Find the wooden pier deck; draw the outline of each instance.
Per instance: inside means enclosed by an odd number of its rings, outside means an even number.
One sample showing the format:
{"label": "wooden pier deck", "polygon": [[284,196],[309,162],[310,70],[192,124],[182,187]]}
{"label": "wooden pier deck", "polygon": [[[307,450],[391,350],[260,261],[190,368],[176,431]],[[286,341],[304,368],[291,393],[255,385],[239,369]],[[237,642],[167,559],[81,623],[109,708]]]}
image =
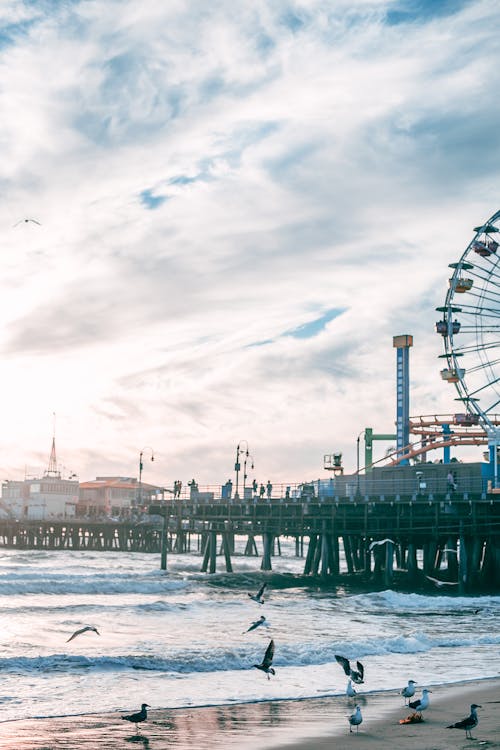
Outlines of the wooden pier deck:
{"label": "wooden pier deck", "polygon": [[67,549],[161,553],[161,567],[167,569],[167,554],[192,551],[201,553],[200,570],[213,573],[220,567],[231,573],[235,534],[247,536],[246,555],[257,555],[257,539],[261,548],[261,570],[272,570],[273,552],[281,537],[295,538],[297,556],[304,556],[304,574],[331,579],[341,578],[342,572],[370,576],[390,586],[395,570],[406,571],[409,580],[417,581],[436,579],[450,591],[500,591],[500,503],[496,496],[482,493],[475,496],[391,497],[301,501],[280,498],[266,501],[198,501],[186,499],[149,507],[152,521],[130,522],[95,522],[76,519],[63,521],[0,520],[0,546],[21,549]]}

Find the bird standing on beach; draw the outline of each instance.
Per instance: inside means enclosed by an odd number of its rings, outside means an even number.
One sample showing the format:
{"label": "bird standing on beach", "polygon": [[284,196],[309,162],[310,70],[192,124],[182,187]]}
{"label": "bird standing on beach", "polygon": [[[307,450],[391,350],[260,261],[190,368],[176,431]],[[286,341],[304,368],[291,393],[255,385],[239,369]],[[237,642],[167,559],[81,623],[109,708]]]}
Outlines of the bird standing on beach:
{"label": "bird standing on beach", "polygon": [[356,691],[352,685],[352,683],[351,679],[349,679],[346,690],[346,695],[348,698],[352,698],[356,696]]}
{"label": "bird standing on beach", "polygon": [[274,654],[274,640],[271,640],[267,648],[262,662],[260,665],[254,664],[253,667],[263,671],[267,674],[268,680],[270,679],[270,674],[275,675],[275,670],[271,666],[273,660]]}
{"label": "bird standing on beach", "polygon": [[121,718],[135,724],[137,732],[138,730],[138,724],[144,721],[146,721],[147,717],[147,713],[146,708],[151,706],[149,704],[143,703],[140,711],[130,715],[126,716],[122,716]]}
{"label": "bird standing on beach", "polygon": [[350,663],[348,659],[344,657],[339,655],[335,655],[336,660],[343,668],[346,675],[351,678],[354,683],[358,684],[362,684],[364,681],[364,668],[362,664],[358,661],[356,662],[357,670],[351,669]]}
{"label": "bird standing on beach", "polygon": [[355,710],[355,712],[348,717],[348,722],[349,720],[350,727],[349,731],[352,732],[352,727],[356,725],[356,734],[359,730],[359,726],[363,721],[359,704]]}
{"label": "bird standing on beach", "polygon": [[265,616],[262,615],[259,619],[259,620],[254,621],[246,631],[244,631],[245,633],[254,630],[260,626],[263,625],[267,624]]}
{"label": "bird standing on beach", "polygon": [[404,704],[408,706],[407,701],[415,694],[415,685],[417,684],[414,680],[410,679],[407,685],[399,692],[404,698]]}
{"label": "bird standing on beach", "polygon": [[471,735],[472,729],[478,725],[478,718],[476,709],[483,707],[477,704],[471,704],[470,709],[470,715],[464,719],[454,724],[448,726],[447,728],[454,728],[461,729],[465,730],[467,739],[474,739]]}
{"label": "bird standing on beach", "polygon": [[92,626],[86,626],[74,632],[66,642],[68,642],[72,640],[81,634],[88,631],[92,631],[96,633],[97,635],[101,635],[100,634],[96,628]]}
{"label": "bird standing on beach", "polygon": [[429,705],[429,693],[432,692],[427,689],[423,689],[421,698],[409,703],[409,707],[413,709],[415,713],[416,713],[421,715],[422,711],[426,710]]}
{"label": "bird standing on beach", "polygon": [[263,595],[265,590],[267,586],[267,583],[264,583],[260,588],[257,594],[251,595],[253,594],[248,593],[248,595],[251,599],[259,604],[263,604],[264,603],[264,599]]}

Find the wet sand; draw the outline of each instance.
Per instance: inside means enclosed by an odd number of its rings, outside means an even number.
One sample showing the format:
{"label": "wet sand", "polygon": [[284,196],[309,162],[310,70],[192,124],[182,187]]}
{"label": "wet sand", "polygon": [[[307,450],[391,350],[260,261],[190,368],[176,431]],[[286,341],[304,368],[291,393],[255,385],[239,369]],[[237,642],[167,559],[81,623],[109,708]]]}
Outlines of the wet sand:
{"label": "wet sand", "polygon": [[[398,721],[411,713],[403,705],[403,699],[396,692],[362,693],[359,685],[357,701],[365,718],[358,734],[349,734],[348,715],[353,711],[355,703],[342,696],[294,701],[280,701],[201,708],[167,709],[151,709],[147,720],[136,733],[134,725],[120,719],[121,715],[133,712],[140,706],[131,705],[119,712],[113,713],[7,722],[0,723],[0,748],[20,750],[88,750],[138,748],[152,750],[204,750],[208,748],[248,750],[285,747],[290,750],[340,750],[363,747],[372,750],[387,750],[393,748],[413,750],[459,750],[472,747],[500,748],[500,679],[432,687],[431,704],[421,724],[400,725]],[[464,731],[447,729],[447,725],[464,718],[473,702],[484,706],[479,712],[480,724],[473,732],[476,741],[466,740]]]}

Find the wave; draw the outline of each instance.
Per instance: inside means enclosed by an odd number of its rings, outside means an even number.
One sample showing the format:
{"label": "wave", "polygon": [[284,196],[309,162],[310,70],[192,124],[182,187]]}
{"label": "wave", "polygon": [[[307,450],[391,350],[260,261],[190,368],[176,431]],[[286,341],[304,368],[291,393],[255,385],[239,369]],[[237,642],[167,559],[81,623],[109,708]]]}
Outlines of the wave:
{"label": "wave", "polygon": [[[61,672],[89,670],[103,671],[139,670],[178,674],[247,670],[262,659],[263,645],[253,645],[248,647],[216,648],[207,649],[197,646],[189,650],[181,649],[165,655],[139,654],[88,656],[69,654],[57,654],[33,657],[10,657],[0,658],[0,673]],[[307,642],[295,644],[282,644],[277,648],[274,663],[276,667],[300,667],[330,664],[335,665],[335,654],[340,653],[350,659],[393,654],[415,654],[427,652],[437,648],[458,648],[500,644],[500,635],[482,635],[475,637],[461,637],[451,638],[445,632],[442,637],[433,638],[420,633],[414,633],[410,635],[345,642]]]}
{"label": "wave", "polygon": [[104,594],[108,595],[119,594],[158,594],[185,589],[191,584],[187,581],[160,576],[155,572],[155,577],[140,577],[128,575],[118,575],[113,572],[89,576],[66,575],[16,575],[0,579],[0,596],[11,596],[29,594]]}
{"label": "wave", "polygon": [[469,612],[474,609],[493,608],[500,608],[500,596],[485,595],[481,596],[427,595],[411,593],[402,593],[391,590],[386,590],[380,592],[356,595],[350,596],[350,603],[354,604],[359,611],[371,611],[383,609],[385,615],[392,610],[397,614],[437,611],[441,614],[451,611]]}

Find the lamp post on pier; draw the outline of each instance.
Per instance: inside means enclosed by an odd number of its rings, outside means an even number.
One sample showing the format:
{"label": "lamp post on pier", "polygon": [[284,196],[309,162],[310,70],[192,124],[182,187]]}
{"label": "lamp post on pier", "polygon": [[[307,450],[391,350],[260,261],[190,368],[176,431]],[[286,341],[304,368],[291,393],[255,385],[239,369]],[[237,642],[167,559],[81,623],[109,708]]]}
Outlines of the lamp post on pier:
{"label": "lamp post on pier", "polygon": [[248,475],[247,474],[247,462],[249,458],[251,462],[251,468],[253,471],[254,467],[254,460],[252,455],[247,450],[245,454],[244,464],[243,487],[243,499],[245,499],[246,480]]}
{"label": "lamp post on pier", "polygon": [[362,430],[357,437],[357,472],[356,470],[357,478],[357,494],[359,494],[360,488],[360,441],[361,435],[365,434],[365,430]]}
{"label": "lamp post on pier", "polygon": [[[247,460],[250,455],[248,445],[248,441],[242,439],[238,444],[236,450],[235,472],[236,476],[235,489],[235,499],[238,500],[239,498],[239,494],[238,490],[239,486],[239,473],[241,469],[240,459],[240,455],[245,454],[244,471],[244,484],[246,477],[246,464]],[[245,442],[246,447],[244,450],[240,445]]]}
{"label": "lamp post on pier", "polygon": [[153,449],[149,446],[145,446],[140,452],[139,457],[139,470],[138,493],[138,506],[141,507],[142,505],[142,481],[143,461],[143,457],[144,451],[151,451],[151,462],[154,462],[154,453]]}

